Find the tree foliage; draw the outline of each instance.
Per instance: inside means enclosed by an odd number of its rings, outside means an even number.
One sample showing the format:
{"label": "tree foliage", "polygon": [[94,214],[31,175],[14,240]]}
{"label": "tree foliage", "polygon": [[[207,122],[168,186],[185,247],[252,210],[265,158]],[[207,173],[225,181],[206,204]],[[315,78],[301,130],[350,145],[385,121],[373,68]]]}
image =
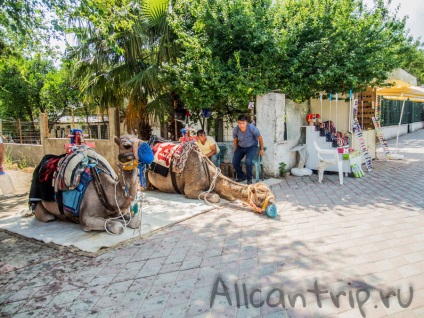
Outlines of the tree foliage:
{"label": "tree foliage", "polygon": [[[364,7],[362,0],[160,0],[83,0],[79,1],[45,0],[0,0],[0,111],[2,116],[28,117],[45,110],[52,114],[65,109],[65,104],[82,103],[86,111],[91,107],[125,107],[131,126],[146,126],[152,113],[165,122],[176,106],[188,107],[196,118],[202,108],[210,108],[221,116],[245,110],[248,102],[254,95],[277,91],[287,94],[288,98],[300,101],[316,96],[319,92],[342,93],[351,90],[360,91],[369,85],[381,83],[394,68],[402,67],[424,81],[424,55],[418,42],[414,42],[405,29],[405,21],[388,12],[383,0],[376,0],[373,8]],[[69,47],[63,70],[56,70],[48,59],[35,53],[46,51],[39,44],[48,40],[52,33],[65,31],[75,36],[75,44]]]}
{"label": "tree foliage", "polygon": [[57,54],[55,48],[50,48],[50,41],[54,39],[62,38],[64,27],[65,29],[65,19],[63,19],[69,7],[73,1],[63,0],[0,0],[0,57],[10,55],[23,54],[28,57],[35,51],[39,53],[44,52],[53,56]]}
{"label": "tree foliage", "polygon": [[176,3],[170,16],[170,23],[177,36],[178,53],[176,61],[165,67],[170,85],[181,97],[186,105],[193,110],[198,110],[205,107],[230,111],[242,105],[246,106],[249,100],[250,95],[260,94],[279,87],[276,84],[275,68],[280,55],[279,48],[274,45],[272,22],[273,9],[270,1],[242,0],[227,1],[223,0],[212,1],[202,0],[197,1],[183,0]]}
{"label": "tree foliage", "polygon": [[32,59],[16,58],[9,58],[7,63],[0,63],[0,110],[3,118],[19,118],[25,120],[32,120],[41,112],[46,111],[41,101],[41,92],[47,74],[54,69],[52,62],[42,58],[39,54]]}
{"label": "tree foliage", "polygon": [[293,100],[304,100],[314,96],[321,91],[329,93],[341,92],[345,93],[352,89],[357,92],[363,90],[370,85],[377,85],[386,79],[388,73],[399,66],[413,44],[412,39],[405,34],[405,21],[397,19],[390,14],[382,1],[377,1],[374,8],[368,9],[362,5],[362,1],[352,0],[337,1],[333,0],[322,1],[294,0],[288,0],[281,4],[276,24],[280,29],[279,46],[285,49],[285,56],[283,65],[280,69],[281,87]]}
{"label": "tree foliage", "polygon": [[399,66],[412,44],[412,39],[405,34],[404,20],[398,20],[390,14],[382,1],[378,1],[373,9],[365,8],[359,0],[305,0],[261,1],[239,0],[229,1],[183,0],[176,3],[170,18],[172,26],[178,37],[179,50],[177,61],[166,68],[174,86],[190,109],[232,104],[247,105],[248,96],[264,93],[273,90],[280,90],[293,100],[300,101],[316,96],[320,91],[346,93],[351,89],[360,90],[371,84],[378,84],[385,80],[388,72]]}

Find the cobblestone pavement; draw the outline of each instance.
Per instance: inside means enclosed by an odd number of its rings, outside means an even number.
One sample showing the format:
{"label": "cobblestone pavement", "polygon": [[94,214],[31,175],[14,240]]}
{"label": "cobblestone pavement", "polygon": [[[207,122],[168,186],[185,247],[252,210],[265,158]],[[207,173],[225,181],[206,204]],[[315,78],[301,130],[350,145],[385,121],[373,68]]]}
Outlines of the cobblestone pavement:
{"label": "cobblestone pavement", "polygon": [[[0,232],[0,315],[16,317],[365,317],[424,317],[424,136],[424,129],[400,138],[400,152],[406,156],[402,161],[374,161],[374,170],[361,179],[345,178],[344,186],[338,186],[338,175],[324,175],[324,182],[318,185],[318,175],[299,178],[289,177],[271,188],[278,198],[279,219],[269,219],[233,204],[198,216],[145,239],[137,241],[94,258],[84,257],[31,242]],[[6,202],[11,205],[25,201],[26,196],[18,196]],[[18,177],[19,172],[13,172],[14,182]]]}

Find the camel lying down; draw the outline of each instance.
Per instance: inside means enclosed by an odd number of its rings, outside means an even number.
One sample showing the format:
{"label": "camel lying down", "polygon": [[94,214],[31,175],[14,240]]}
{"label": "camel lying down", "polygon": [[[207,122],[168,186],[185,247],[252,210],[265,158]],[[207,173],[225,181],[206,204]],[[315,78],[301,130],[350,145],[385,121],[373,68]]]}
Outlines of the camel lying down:
{"label": "camel lying down", "polygon": [[166,177],[152,171],[148,171],[148,180],[153,186],[161,191],[171,193],[183,193],[187,198],[194,199],[205,199],[210,202],[217,203],[220,201],[220,197],[230,201],[238,199],[252,206],[256,212],[265,212],[272,217],[276,216],[275,198],[270,189],[263,183],[258,183],[250,185],[237,183],[220,173],[216,178],[214,187],[212,193],[205,193],[209,188],[217,173],[217,169],[213,163],[199,150],[195,148],[190,151],[182,173],[172,175],[171,167]]}
{"label": "camel lying down", "polygon": [[[117,181],[110,174],[103,172],[98,174],[97,187],[101,189],[96,191],[96,185],[94,181],[89,182],[81,201],[78,216],[65,210],[59,208],[58,202],[52,201],[41,201],[36,204],[34,212],[38,220],[45,222],[50,222],[57,219],[81,224],[82,228],[86,231],[106,231],[113,234],[122,234],[125,225],[131,228],[136,228],[140,226],[140,219],[137,217],[132,217],[130,212],[131,202],[136,196],[138,181],[137,165],[120,169],[120,175]],[[115,142],[119,147],[119,153],[124,155],[131,152],[141,141],[134,137],[132,139],[124,137],[120,139],[115,136]],[[103,192],[104,196],[99,196],[98,191]]]}

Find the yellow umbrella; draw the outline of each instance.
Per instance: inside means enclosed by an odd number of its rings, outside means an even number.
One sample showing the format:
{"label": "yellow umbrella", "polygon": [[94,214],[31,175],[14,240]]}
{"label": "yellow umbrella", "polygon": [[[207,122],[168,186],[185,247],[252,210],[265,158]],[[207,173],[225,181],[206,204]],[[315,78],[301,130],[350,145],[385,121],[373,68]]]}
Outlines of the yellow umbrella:
{"label": "yellow umbrella", "polygon": [[394,154],[396,154],[398,147],[398,142],[400,127],[402,120],[404,110],[405,102],[408,100],[415,102],[424,102],[424,88],[416,86],[410,85],[405,82],[400,81],[401,82],[396,82],[397,86],[387,87],[377,89],[376,94],[390,100],[399,100],[403,101],[402,106],[398,128],[396,142],[396,146]]}
{"label": "yellow umbrella", "polygon": [[377,95],[383,96],[384,98],[388,99],[403,100],[407,100],[408,98],[412,101],[413,100],[420,101],[424,101],[424,88],[416,86],[412,86],[402,85],[403,86],[398,86],[386,87],[377,89]]}

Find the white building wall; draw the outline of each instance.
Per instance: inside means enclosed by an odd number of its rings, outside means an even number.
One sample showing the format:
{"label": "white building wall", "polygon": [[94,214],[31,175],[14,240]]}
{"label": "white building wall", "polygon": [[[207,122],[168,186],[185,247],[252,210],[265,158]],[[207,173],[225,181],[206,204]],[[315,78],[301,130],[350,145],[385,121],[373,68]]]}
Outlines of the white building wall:
{"label": "white building wall", "polygon": [[[285,95],[277,93],[270,93],[262,96],[257,96],[256,103],[257,110],[256,111],[257,125],[263,137],[265,147],[267,147],[263,160],[265,172],[269,176],[279,177],[279,164],[282,162],[286,163],[286,170],[288,170],[296,165],[296,153],[289,151],[299,143],[300,135],[300,128],[304,123],[304,119],[309,111],[309,102],[305,102],[301,104],[297,104],[290,100],[286,100]],[[286,115],[287,140],[284,140],[284,119]]]}

